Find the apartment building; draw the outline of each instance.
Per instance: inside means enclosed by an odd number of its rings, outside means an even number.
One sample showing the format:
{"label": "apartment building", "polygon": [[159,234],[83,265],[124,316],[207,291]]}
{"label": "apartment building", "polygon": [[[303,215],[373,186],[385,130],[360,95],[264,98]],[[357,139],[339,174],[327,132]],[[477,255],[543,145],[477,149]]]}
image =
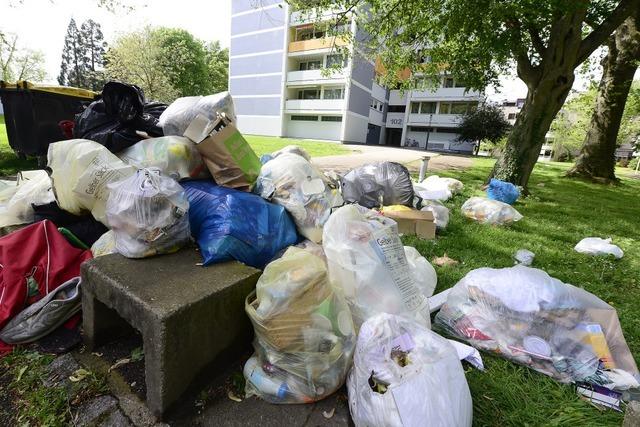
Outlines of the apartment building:
{"label": "apartment building", "polygon": [[518,98],[515,100],[504,100],[499,104],[501,109],[503,112],[505,117],[509,123],[513,126],[515,123],[517,116],[521,110],[524,105],[525,99],[523,98]]}
{"label": "apartment building", "polygon": [[[232,5],[229,77],[229,89],[234,98],[239,128],[243,133],[373,144],[418,147],[431,150],[463,152],[471,152],[473,145],[456,142],[455,128],[463,113],[483,99],[483,93],[468,91],[449,76],[443,76],[439,89],[426,91],[418,90],[402,92],[384,88],[375,82],[375,64],[367,60],[352,46],[347,46],[345,39],[329,34],[297,12],[291,10],[285,2],[270,0],[233,0]],[[353,20],[338,28],[338,32],[350,32],[357,40],[364,35]],[[347,48],[350,54],[343,56],[337,53],[336,46]],[[334,15],[329,12],[323,18],[330,20]]]}

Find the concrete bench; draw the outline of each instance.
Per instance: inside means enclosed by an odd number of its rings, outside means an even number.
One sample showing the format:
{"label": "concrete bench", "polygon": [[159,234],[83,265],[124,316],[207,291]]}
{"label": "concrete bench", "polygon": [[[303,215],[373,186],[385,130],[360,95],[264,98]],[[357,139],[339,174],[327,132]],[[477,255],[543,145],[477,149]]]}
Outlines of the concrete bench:
{"label": "concrete bench", "polygon": [[139,331],[142,335],[145,358],[145,378],[147,389],[147,404],[152,412],[160,418],[201,373],[224,369],[250,347],[253,330],[244,310],[244,300],[254,287],[260,275],[260,271],[236,262],[230,262],[207,267],[197,266],[201,259],[193,247],[172,254],[138,260],[128,259],[116,254],[90,260],[82,266],[82,296],[85,345],[91,350],[118,337],[127,324]]}

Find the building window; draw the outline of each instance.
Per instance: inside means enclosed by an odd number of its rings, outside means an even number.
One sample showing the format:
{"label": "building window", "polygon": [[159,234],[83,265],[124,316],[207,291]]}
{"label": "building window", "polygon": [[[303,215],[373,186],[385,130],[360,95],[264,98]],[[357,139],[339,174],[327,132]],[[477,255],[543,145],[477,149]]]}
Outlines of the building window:
{"label": "building window", "polygon": [[448,103],[440,103],[440,109],[439,114],[464,114],[469,111],[471,111],[477,107],[478,102],[452,102]]}
{"label": "building window", "polygon": [[372,109],[382,112],[384,104],[381,102],[373,98],[371,98],[370,107]]}
{"label": "building window", "polygon": [[326,32],[323,30],[312,27],[308,27],[304,28],[296,28],[296,41],[308,40],[322,38],[325,36]]}
{"label": "building window", "polygon": [[508,120],[515,120],[516,118],[516,114],[514,113],[509,113],[508,116]]}
{"label": "building window", "polygon": [[291,118],[292,121],[318,121],[318,116],[312,115],[292,115]]}
{"label": "building window", "polygon": [[326,66],[327,68],[334,67],[339,67],[344,68],[347,64],[347,60],[345,56],[340,54],[330,54],[332,55],[327,55],[326,60]]}
{"label": "building window", "polygon": [[298,99],[303,100],[304,100],[320,99],[320,89],[303,89],[298,91]]}
{"label": "building window", "polygon": [[452,77],[445,77],[443,80],[443,87],[446,88],[450,88],[454,87],[454,78]]}
{"label": "building window", "polygon": [[404,113],[406,110],[406,106],[404,105],[389,105],[388,110],[389,113]]}
{"label": "building window", "polygon": [[324,91],[323,99],[343,99],[344,97],[344,89],[340,87],[341,88],[325,88]]}
{"label": "building window", "polygon": [[409,131],[416,132],[429,132],[433,133],[437,131],[437,128],[429,127],[420,127],[410,126],[409,129]]}
{"label": "building window", "polygon": [[466,85],[465,83],[461,81],[455,80],[454,85],[454,87],[458,88],[462,88],[466,87]]}
{"label": "building window", "polygon": [[436,110],[436,102],[411,102],[411,113],[416,114],[435,114]]}
{"label": "building window", "polygon": [[321,119],[321,121],[326,122],[342,122],[342,116],[322,116]]}
{"label": "building window", "polygon": [[299,66],[299,70],[301,71],[314,70],[321,69],[322,67],[322,61],[320,60],[312,60],[314,61],[309,61],[301,62]]}

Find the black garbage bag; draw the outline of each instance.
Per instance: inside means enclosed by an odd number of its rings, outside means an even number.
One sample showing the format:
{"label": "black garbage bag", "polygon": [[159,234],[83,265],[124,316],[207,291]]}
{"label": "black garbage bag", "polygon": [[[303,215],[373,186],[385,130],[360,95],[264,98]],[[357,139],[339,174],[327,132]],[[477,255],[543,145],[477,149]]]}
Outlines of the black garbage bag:
{"label": "black garbage bag", "polygon": [[108,231],[108,228],[98,221],[94,219],[92,215],[88,215],[78,216],[70,213],[60,208],[55,201],[48,204],[42,205],[32,205],[34,212],[35,222],[41,221],[47,219],[51,221],[57,227],[64,227],[73,233],[79,239],[88,246],[93,245],[102,235]]}
{"label": "black garbage bag", "polygon": [[343,198],[346,203],[357,203],[368,208],[373,208],[382,206],[399,205],[412,206],[414,194],[413,186],[408,169],[399,163],[391,162],[378,162],[364,165],[349,172],[340,179]]}
{"label": "black garbage bag", "polygon": [[119,152],[143,139],[137,132],[143,132],[152,137],[163,136],[162,128],[158,124],[158,119],[162,112],[167,108],[166,104],[155,102],[146,103],[143,90],[137,86],[119,82],[111,81],[104,85],[101,98],[93,102],[81,113],[75,116],[74,137],[92,140],[103,145],[112,152]]}

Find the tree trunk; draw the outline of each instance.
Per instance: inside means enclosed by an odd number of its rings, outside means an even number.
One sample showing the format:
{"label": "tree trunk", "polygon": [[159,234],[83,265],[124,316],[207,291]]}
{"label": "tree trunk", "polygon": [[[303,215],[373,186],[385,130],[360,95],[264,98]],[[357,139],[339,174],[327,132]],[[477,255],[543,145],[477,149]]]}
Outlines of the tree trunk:
{"label": "tree trunk", "polygon": [[637,66],[637,62],[640,58],[640,20],[632,16],[625,21],[616,31],[609,43],[609,52],[602,62],[603,68],[603,74],[599,86],[591,121],[580,154],[576,160],[574,167],[566,174],[569,176],[578,176],[604,183],[609,183],[617,181],[615,174],[615,152],[617,145],[617,138],[627,98]]}

